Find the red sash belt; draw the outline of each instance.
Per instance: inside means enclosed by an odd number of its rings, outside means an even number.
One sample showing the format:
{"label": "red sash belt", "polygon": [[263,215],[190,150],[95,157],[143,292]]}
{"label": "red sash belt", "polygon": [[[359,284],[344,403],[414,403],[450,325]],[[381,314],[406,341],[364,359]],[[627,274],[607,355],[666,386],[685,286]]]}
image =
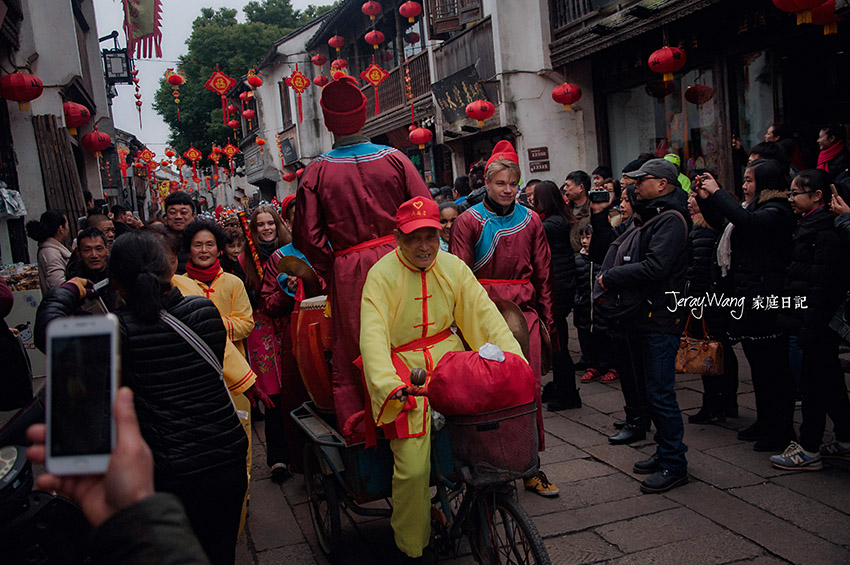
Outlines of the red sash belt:
{"label": "red sash belt", "polygon": [[530,279],[526,278],[524,279],[478,279],[478,282],[483,285],[497,286],[510,285],[522,285],[530,283]]}
{"label": "red sash belt", "polygon": [[419,349],[424,349],[432,346],[451,336],[451,328],[446,328],[446,329],[432,336],[420,338],[414,340],[406,344],[392,348],[392,353],[395,354],[403,352],[412,351]]}
{"label": "red sash belt", "polygon": [[339,257],[350,253],[378,247],[386,244],[395,243],[395,238],[393,234],[386,236],[366,241],[343,250],[334,252],[335,257]]}

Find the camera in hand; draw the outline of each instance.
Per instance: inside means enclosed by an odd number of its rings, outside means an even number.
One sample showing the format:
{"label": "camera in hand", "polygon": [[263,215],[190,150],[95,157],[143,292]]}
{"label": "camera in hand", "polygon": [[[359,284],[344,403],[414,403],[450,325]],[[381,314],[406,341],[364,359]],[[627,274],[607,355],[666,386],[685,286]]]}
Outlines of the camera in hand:
{"label": "camera in hand", "polygon": [[611,199],[611,194],[608,190],[604,189],[593,189],[588,192],[589,201],[598,203],[603,202],[607,202]]}

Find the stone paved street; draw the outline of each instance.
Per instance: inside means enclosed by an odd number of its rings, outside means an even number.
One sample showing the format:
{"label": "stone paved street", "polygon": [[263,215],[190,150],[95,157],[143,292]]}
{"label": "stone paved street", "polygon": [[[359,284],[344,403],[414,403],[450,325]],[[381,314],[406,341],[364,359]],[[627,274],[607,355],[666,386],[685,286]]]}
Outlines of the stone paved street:
{"label": "stone paved street", "polygon": [[[631,472],[632,464],[655,451],[651,439],[628,446],[609,446],[606,436],[613,432],[612,422],[623,417],[620,384],[591,383],[581,386],[583,409],[545,414],[547,451],[542,454],[543,469],[561,491],[559,498],[547,499],[522,491],[519,496],[545,540],[553,563],[730,563],[850,563],[850,462],[826,463],[822,472],[795,473],[773,469],[766,454],[752,451],[752,444],[737,441],[735,431],[755,421],[754,400],[747,365],[739,348],[735,348],[741,362],[740,417],[719,425],[685,425],[691,483],[662,495],[642,495],[638,488],[641,477]],[[256,425],[250,516],[238,548],[238,564],[299,564],[326,563],[313,532],[302,478],[298,476],[280,486],[272,483],[264,465],[263,426]],[[389,520],[364,518],[343,513],[344,563],[394,563],[394,553]],[[694,375],[679,375],[677,381],[678,400],[685,414],[693,414],[701,404],[701,379]],[[450,562],[472,563],[471,555]],[[573,358],[578,359],[577,342],[573,341]]]}

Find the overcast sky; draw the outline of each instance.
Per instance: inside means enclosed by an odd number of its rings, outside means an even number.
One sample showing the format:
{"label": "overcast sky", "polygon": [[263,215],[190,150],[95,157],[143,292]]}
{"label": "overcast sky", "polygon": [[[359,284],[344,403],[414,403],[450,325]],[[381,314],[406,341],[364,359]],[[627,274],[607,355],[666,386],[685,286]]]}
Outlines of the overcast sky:
{"label": "overcast sky", "polygon": [[[203,7],[212,7],[217,9],[221,7],[235,8],[239,10],[237,17],[239,21],[244,21],[244,13],[240,10],[250,0],[164,0],[162,4],[162,47],[163,55],[162,59],[135,60],[136,67],[139,71],[140,86],[142,97],[142,127],[139,126],[139,116],[135,106],[134,89],[132,85],[116,85],[118,96],[112,100],[115,127],[134,134],[161,157],[169,135],[169,129],[151,106],[161,77],[169,67],[174,67],[179,56],[186,53],[186,40],[191,33],[192,23]],[[126,47],[126,41],[122,26],[123,12],[121,0],[93,0],[96,15],[98,36],[103,37],[115,30],[119,32],[119,46]],[[323,5],[331,3],[331,0],[291,0],[294,9],[304,9],[309,4]],[[112,47],[112,41],[102,43],[104,47]]]}

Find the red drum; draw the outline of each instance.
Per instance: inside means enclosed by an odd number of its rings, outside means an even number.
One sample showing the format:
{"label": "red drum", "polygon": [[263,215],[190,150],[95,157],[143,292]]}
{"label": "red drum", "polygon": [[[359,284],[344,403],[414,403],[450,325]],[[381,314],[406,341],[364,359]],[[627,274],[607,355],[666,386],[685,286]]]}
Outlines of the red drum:
{"label": "red drum", "polygon": [[332,391],[331,371],[329,363],[331,344],[331,320],[325,316],[326,296],[318,296],[301,301],[299,308],[292,313],[292,331],[294,350],[302,380],[308,393],[319,410],[332,413],[334,409]]}

